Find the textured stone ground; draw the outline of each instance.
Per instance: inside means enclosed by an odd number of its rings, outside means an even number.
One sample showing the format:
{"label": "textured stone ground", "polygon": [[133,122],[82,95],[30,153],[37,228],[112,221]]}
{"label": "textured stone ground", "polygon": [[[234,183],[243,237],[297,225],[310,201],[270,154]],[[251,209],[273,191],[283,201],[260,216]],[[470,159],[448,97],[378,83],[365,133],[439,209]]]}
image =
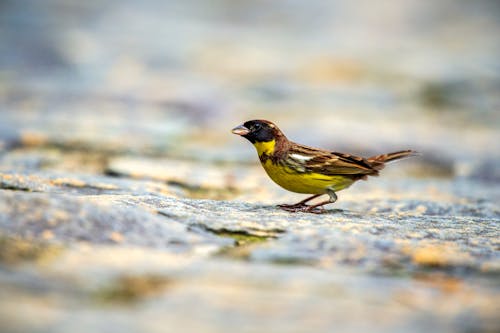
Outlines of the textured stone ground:
{"label": "textured stone ground", "polygon": [[189,199],[184,187],[156,181],[42,170],[26,172],[5,171],[0,174],[1,284],[0,318],[7,331],[35,331],[39,332],[96,331],[112,328],[128,331],[186,331],[328,331],[333,327],[347,331],[422,331],[426,329],[446,332],[491,331],[498,329],[499,224],[498,187],[467,180],[380,178],[346,192],[339,203],[321,215],[300,213],[293,214],[276,209],[271,203],[293,198],[293,194],[277,197],[269,187],[270,203]]}
{"label": "textured stone ground", "polygon": [[[36,1],[2,3],[0,38],[6,41],[0,53],[0,319],[1,332],[429,332],[500,332],[500,191],[499,108],[498,37],[481,33],[499,28],[495,2],[481,1],[458,5],[444,0],[429,4],[405,0],[388,9],[339,1],[277,4],[218,1],[210,7],[193,2],[93,2],[85,3],[51,0],[42,6]],[[275,120],[292,139],[310,145],[367,155],[408,148],[418,149],[423,155],[387,166],[380,176],[339,193],[339,201],[321,215],[280,211],[274,205],[301,200],[302,196],[281,190],[264,175],[251,145],[228,132],[234,126],[255,116]]]}

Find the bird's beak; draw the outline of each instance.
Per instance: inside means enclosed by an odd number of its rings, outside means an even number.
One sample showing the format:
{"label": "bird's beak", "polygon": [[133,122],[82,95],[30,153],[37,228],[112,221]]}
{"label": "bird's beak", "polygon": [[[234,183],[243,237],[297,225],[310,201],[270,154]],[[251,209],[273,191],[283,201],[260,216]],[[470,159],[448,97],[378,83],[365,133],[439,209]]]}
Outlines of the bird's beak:
{"label": "bird's beak", "polygon": [[249,129],[242,125],[240,125],[232,129],[231,133],[236,134],[242,136],[247,135],[250,131]]}

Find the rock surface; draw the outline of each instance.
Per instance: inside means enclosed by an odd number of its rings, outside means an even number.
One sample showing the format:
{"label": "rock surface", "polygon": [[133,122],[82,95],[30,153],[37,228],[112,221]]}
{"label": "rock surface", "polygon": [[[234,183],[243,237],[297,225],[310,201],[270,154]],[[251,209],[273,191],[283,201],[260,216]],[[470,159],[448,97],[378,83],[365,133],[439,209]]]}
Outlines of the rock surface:
{"label": "rock surface", "polygon": [[[333,326],[346,331],[420,331],[426,328],[443,331],[495,331],[498,327],[496,294],[500,264],[498,237],[500,213],[491,200],[468,198],[460,203],[436,200],[396,199],[344,200],[341,209],[330,209],[325,214],[287,213],[267,204],[178,198],[163,189],[152,191],[150,181],[130,180],[104,176],[46,175],[2,173],[0,211],[1,247],[3,267],[0,274],[3,300],[14,299],[31,315],[29,322],[7,302],[0,302],[0,316],[6,329],[16,331],[94,331],[114,327],[129,331],[164,331],[167,322],[170,331],[228,331],[233,330],[287,332],[293,329],[327,331]],[[356,316],[364,316],[362,321],[352,321]]]}

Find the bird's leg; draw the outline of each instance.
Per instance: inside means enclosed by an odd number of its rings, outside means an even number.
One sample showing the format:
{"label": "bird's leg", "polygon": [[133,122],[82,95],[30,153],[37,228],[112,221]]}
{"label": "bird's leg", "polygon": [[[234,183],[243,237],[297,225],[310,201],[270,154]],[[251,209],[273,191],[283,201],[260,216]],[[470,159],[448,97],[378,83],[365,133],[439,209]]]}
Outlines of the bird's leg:
{"label": "bird's leg", "polygon": [[316,194],[303,200],[295,204],[284,204],[278,205],[278,207],[288,211],[297,211],[302,209],[306,207],[310,207],[305,203],[321,195],[323,194]]}
{"label": "bird's leg", "polygon": [[[314,205],[307,205],[306,204],[302,211],[313,213],[323,213],[325,208],[321,207],[327,204],[332,203],[333,203],[337,200],[337,196],[335,192],[333,190],[327,189],[327,194],[329,195],[329,199]],[[323,208],[319,211],[315,209],[319,207]]]}

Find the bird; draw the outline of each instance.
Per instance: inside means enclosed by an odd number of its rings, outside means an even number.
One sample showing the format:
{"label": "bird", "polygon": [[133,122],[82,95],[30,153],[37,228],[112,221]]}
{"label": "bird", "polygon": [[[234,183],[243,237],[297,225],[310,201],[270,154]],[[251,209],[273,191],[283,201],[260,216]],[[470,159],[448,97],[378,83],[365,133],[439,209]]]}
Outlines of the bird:
{"label": "bird", "polygon": [[[232,133],[240,136],[251,142],[257,151],[261,164],[269,177],[277,184],[288,191],[313,195],[295,204],[282,204],[277,206],[282,209],[291,212],[325,213],[323,206],[337,201],[337,192],[347,188],[360,179],[366,180],[370,176],[379,176],[379,171],[383,169],[386,163],[419,154],[413,150],[403,150],[365,158],[345,153],[310,147],[290,141],[280,129],[271,121],[260,119],[247,121],[232,129]],[[315,204],[306,204],[310,201],[323,195],[328,195],[327,199]]]}

